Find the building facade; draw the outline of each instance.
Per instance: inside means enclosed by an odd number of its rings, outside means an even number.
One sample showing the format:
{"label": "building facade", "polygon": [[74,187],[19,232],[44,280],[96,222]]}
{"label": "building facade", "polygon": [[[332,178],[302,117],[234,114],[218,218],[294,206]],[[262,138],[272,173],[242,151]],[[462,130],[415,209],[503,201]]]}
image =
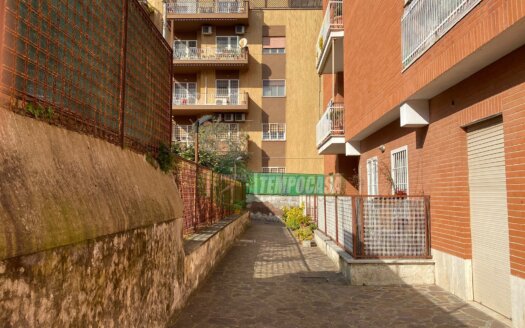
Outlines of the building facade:
{"label": "building facade", "polygon": [[315,136],[311,131],[317,122],[318,114],[317,100],[313,102],[321,87],[319,77],[311,64],[315,61],[315,52],[304,50],[313,47],[322,18],[322,3],[317,0],[298,1],[286,0],[260,1],[255,0],[179,1],[171,0],[164,5],[151,0],[152,5],[162,9],[166,23],[164,33],[174,50],[173,122],[173,141],[190,144],[194,141],[191,124],[204,115],[212,115],[226,127],[225,138],[237,138],[244,134],[248,136],[247,149],[249,154],[248,169],[255,172],[323,173],[323,159],[315,150]]}
{"label": "building facade", "polygon": [[[430,195],[433,257],[436,265],[436,284],[466,300],[473,300],[510,319],[516,327],[525,327],[525,83],[525,3],[521,0],[489,0],[443,1],[428,0],[396,1],[346,1],[342,5],[342,11],[333,8],[339,1],[332,1],[324,4],[328,25],[329,37],[315,42],[320,47],[317,66],[318,72],[323,75],[324,95],[327,110],[318,123],[318,153],[325,155],[325,170],[359,172],[358,193],[375,195]],[[344,110],[344,121],[335,113]]]}

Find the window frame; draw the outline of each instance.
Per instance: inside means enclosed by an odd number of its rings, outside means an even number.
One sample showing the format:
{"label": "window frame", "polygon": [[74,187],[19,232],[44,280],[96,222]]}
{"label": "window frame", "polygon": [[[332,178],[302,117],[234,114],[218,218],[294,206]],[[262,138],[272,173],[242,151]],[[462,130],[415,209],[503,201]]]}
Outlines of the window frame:
{"label": "window frame", "polygon": [[[274,166],[270,167],[262,167],[262,168],[261,172],[264,174],[286,174],[286,167],[277,167]],[[272,170],[275,170],[275,172],[272,172]],[[264,171],[266,170],[267,172]],[[280,171],[282,172],[279,172]]]}
{"label": "window frame", "polygon": [[[368,195],[379,195],[379,177],[378,158],[379,157],[375,156],[368,159],[367,160],[367,191]],[[373,174],[375,177],[375,184],[372,178]],[[375,162],[375,166],[371,167],[372,166]],[[375,169],[372,172],[371,169]],[[375,189],[375,193],[374,191],[373,189]],[[371,187],[374,186],[374,188]]]}
{"label": "window frame", "polygon": [[402,190],[396,190],[396,186],[398,185],[397,180],[397,176],[395,170],[399,169],[398,168],[394,166],[395,162],[394,157],[394,155],[403,152],[405,152],[405,169],[406,183],[405,181],[406,186],[405,190],[403,190],[408,196],[409,192],[409,157],[408,146],[406,145],[392,150],[390,155],[391,167],[390,171],[391,173],[391,177],[393,181],[392,188],[392,194],[396,195],[396,192]]}
{"label": "window frame", "polygon": [[[287,86],[286,79],[263,79],[263,88],[262,97],[265,98],[285,98],[287,93]],[[265,87],[264,85],[265,81],[283,81],[284,83],[284,93],[281,97],[280,95],[274,96],[265,96]]]}
{"label": "window frame", "polygon": [[[269,142],[279,141],[278,142],[286,141],[286,134],[287,130],[286,123],[262,123],[262,141]],[[283,136],[282,140],[281,138],[271,138],[271,129],[270,127],[273,125],[277,125],[278,127],[283,126],[284,126]],[[265,138],[265,126],[268,126],[268,130],[267,134],[270,138]]]}

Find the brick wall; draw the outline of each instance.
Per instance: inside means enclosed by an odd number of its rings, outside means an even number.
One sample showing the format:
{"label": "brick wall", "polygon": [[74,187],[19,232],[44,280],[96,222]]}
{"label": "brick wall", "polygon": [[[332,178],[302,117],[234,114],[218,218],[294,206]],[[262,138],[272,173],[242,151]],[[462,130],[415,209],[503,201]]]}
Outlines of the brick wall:
{"label": "brick wall", "polygon": [[[411,129],[399,128],[399,121],[394,122],[362,141],[361,145],[363,153],[360,159],[360,174],[362,191],[367,189],[366,170],[366,159],[375,156],[390,169],[390,153],[393,149],[408,145],[410,194],[431,194],[432,234],[432,244],[434,248],[463,258],[471,258],[470,220],[466,134],[462,127],[495,114],[502,113],[504,122],[509,226],[512,275],[525,277],[525,102],[525,46],[512,53],[448,90],[430,100],[430,117],[431,123],[427,128]],[[380,169],[380,193],[391,194],[390,187]],[[384,144],[387,150],[382,154],[377,147]]]}
{"label": "brick wall", "polygon": [[[482,2],[408,69],[402,73],[401,45],[401,19],[403,12],[403,1],[345,1],[345,42],[345,84],[346,88],[345,107],[352,110],[351,115],[346,115],[346,137],[349,139],[423,87],[514,24],[525,17],[525,3],[521,0],[494,0]],[[372,17],[375,24],[369,24]]]}

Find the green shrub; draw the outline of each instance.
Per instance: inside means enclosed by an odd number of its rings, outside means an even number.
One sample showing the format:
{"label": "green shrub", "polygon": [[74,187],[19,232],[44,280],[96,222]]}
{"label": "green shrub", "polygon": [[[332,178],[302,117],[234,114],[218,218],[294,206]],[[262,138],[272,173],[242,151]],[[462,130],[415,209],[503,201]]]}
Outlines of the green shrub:
{"label": "green shrub", "polygon": [[285,224],[290,230],[294,231],[294,235],[300,240],[311,240],[313,237],[313,232],[317,227],[310,217],[304,214],[304,206],[298,207],[283,207],[283,220]]}
{"label": "green shrub", "polygon": [[302,227],[295,231],[295,234],[298,240],[299,239],[301,241],[308,240],[312,240],[313,238],[313,231],[311,228],[311,226],[304,226],[306,227]]}

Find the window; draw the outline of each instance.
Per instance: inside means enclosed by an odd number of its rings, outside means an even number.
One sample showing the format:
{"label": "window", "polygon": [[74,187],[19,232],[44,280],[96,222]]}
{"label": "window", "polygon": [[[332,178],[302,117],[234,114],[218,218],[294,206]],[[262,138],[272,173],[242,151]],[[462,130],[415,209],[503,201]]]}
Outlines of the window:
{"label": "window", "polygon": [[263,54],[285,54],[285,47],[286,41],[285,37],[263,37]]}
{"label": "window", "polygon": [[238,36],[217,36],[216,39],[217,48],[217,52],[220,54],[227,54],[229,55],[240,54],[241,49],[240,49]]}
{"label": "window", "polygon": [[179,59],[188,59],[195,58],[198,56],[197,47],[197,41],[195,40],[175,40],[174,45],[174,58]]}
{"label": "window", "polygon": [[175,105],[179,105],[196,104],[197,101],[196,84],[195,82],[179,82],[175,83],[173,96],[173,102]]}
{"label": "window", "polygon": [[263,141],[282,141],[286,140],[286,124],[284,123],[266,123],[262,125],[263,129]]}
{"label": "window", "polygon": [[235,105],[239,104],[239,80],[233,79],[220,79],[216,81],[216,87],[217,91],[216,100],[216,104],[231,104]]}
{"label": "window", "polygon": [[367,160],[367,173],[368,191],[368,195],[377,195],[378,193],[378,161],[377,157],[374,157]]}
{"label": "window", "polygon": [[286,95],[286,91],[285,80],[263,80],[263,97],[285,97]]}
{"label": "window", "polygon": [[173,123],[172,136],[172,142],[178,142],[183,143],[187,145],[191,144],[193,141],[193,130],[192,125],[179,125],[175,123]]}
{"label": "window", "polygon": [[221,140],[227,140],[238,137],[239,135],[239,124],[237,123],[221,123],[223,124],[220,129],[217,133],[218,138]]}
{"label": "window", "polygon": [[286,169],[283,167],[262,167],[262,173],[279,173],[283,174],[286,173]]}
{"label": "window", "polygon": [[408,178],[408,150],[406,146],[393,150],[391,153],[391,161],[392,175],[393,189],[393,193],[404,192],[408,194],[409,181]]}

